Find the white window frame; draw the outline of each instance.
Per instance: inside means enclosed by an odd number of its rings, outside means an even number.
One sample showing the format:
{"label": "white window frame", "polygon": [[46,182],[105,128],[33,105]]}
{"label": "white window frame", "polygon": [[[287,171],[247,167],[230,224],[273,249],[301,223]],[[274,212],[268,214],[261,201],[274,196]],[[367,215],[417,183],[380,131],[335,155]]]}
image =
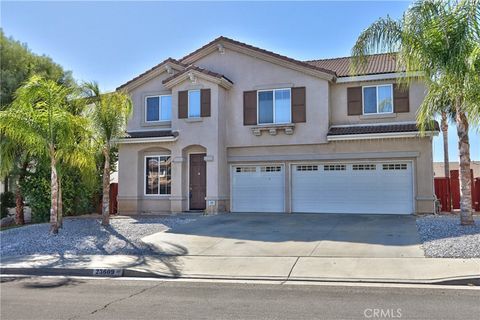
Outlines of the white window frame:
{"label": "white window frame", "polygon": [[[171,121],[171,117],[167,120],[163,120],[161,119],[162,109],[161,98],[164,97],[170,97],[171,99],[172,95],[170,94],[164,94],[162,95],[151,95],[145,96],[144,101],[144,110],[145,118],[144,116],[145,122],[146,123],[152,123],[167,122]],[[150,98],[158,98],[159,100],[159,120],[148,120],[147,117],[147,99]],[[173,107],[171,106],[170,106],[171,108]]]}
{"label": "white window frame", "polygon": [[[291,92],[291,88],[278,88],[274,89],[269,89],[257,90],[257,124],[260,125],[265,125],[284,124],[288,124],[292,123],[292,114],[291,101],[292,97]],[[276,122],[275,116],[276,112],[275,97],[275,91],[281,91],[283,90],[288,90],[290,94],[290,111],[289,116],[290,114],[289,121],[287,122]],[[270,92],[270,90],[273,94],[273,122],[271,123],[260,123],[259,114],[259,93],[262,92]]]}
{"label": "white window frame", "polygon": [[[160,191],[160,185],[158,188],[158,192],[160,193],[154,194],[147,194],[146,191],[147,187],[146,178],[146,174],[147,164],[146,159],[149,158],[156,158],[160,159],[160,157],[170,157],[171,159],[171,155],[167,154],[153,154],[151,155],[145,155],[144,158],[143,180],[144,190],[144,196],[151,197],[162,197],[167,196],[168,198],[171,194],[171,185],[170,188],[170,193],[166,194],[161,194]],[[171,168],[170,169],[171,171],[172,167],[170,163]]]}
{"label": "white window frame", "polygon": [[[366,115],[366,116],[370,115],[385,114],[390,114],[394,113],[394,105],[393,88],[393,84],[378,84],[380,85],[376,85],[362,86],[362,115]],[[386,112],[379,112],[378,90],[378,87],[385,87],[389,85],[392,99],[392,111]],[[365,109],[364,102],[365,101],[364,96],[365,98],[364,89],[367,88],[371,88],[373,87],[377,88],[376,89],[376,112],[374,113],[365,113]]]}
{"label": "white window frame", "polygon": [[[197,119],[201,118],[201,107],[202,109],[201,102],[201,90],[199,89],[191,89],[193,90],[188,90],[187,94],[188,100],[188,106],[187,115],[189,119]],[[199,111],[199,115],[198,117],[190,116],[190,92],[195,92],[193,91],[198,91],[199,93],[199,105],[200,109]]]}

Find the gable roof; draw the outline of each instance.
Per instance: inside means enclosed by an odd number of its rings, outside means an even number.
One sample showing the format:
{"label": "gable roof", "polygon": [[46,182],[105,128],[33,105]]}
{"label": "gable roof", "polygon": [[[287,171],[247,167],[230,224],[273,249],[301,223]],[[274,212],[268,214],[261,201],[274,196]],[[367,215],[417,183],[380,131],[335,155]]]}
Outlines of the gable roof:
{"label": "gable roof", "polygon": [[193,65],[190,65],[182,71],[171,76],[162,81],[163,84],[170,82],[172,80],[177,78],[186,73],[190,71],[196,71],[206,75],[209,76],[219,79],[224,79],[232,84],[233,84],[233,82],[225,76],[221,74]]}
{"label": "gable roof", "polygon": [[198,49],[188,54],[179,60],[169,58],[118,87],[117,90],[123,89],[140,79],[157,71],[164,66],[168,64],[178,66],[181,70],[180,74],[176,74],[163,81],[165,83],[184,73],[185,68],[192,68],[189,70],[194,70],[210,76],[220,76],[232,83],[229,79],[222,75],[195,66],[192,64],[202,56],[207,54],[216,49],[224,44],[238,47],[257,54],[265,56],[277,61],[282,61],[292,66],[296,66],[308,72],[308,70],[313,73],[327,76],[331,81],[337,78],[362,75],[369,75],[395,73],[399,71],[396,64],[396,54],[379,54],[367,56],[367,64],[359,69],[355,74],[351,72],[350,67],[353,57],[345,57],[304,61],[297,60],[274,52],[263,49],[241,42],[223,36],[222,35]]}
{"label": "gable roof", "polygon": [[117,88],[116,90],[120,90],[123,89],[134,82],[147,75],[167,65],[168,64],[172,64],[184,68],[188,67],[179,61],[170,57],[148,70],[142,73],[130,80],[118,87]]}
{"label": "gable roof", "polygon": [[353,60],[353,57],[346,57],[326,59],[314,60],[306,61],[306,63],[319,67],[328,69],[334,71],[338,77],[343,77],[363,75],[369,75],[391,73],[398,72],[396,54],[388,53],[384,54],[366,55],[367,60],[366,64],[358,68],[357,72],[353,73],[351,69],[351,64]]}
{"label": "gable roof", "polygon": [[329,74],[335,77],[335,72],[331,70],[302,61],[298,60],[270,51],[241,42],[222,36],[220,36],[207,44],[180,59],[181,63],[189,64],[194,61],[193,57],[206,49],[222,42],[228,43],[248,49],[288,62],[293,63],[300,66]]}

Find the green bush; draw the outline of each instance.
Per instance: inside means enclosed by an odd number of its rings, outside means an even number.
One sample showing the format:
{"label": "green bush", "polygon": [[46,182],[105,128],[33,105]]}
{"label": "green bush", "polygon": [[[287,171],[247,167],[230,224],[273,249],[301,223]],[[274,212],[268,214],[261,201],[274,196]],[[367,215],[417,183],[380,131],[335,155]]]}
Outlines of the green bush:
{"label": "green bush", "polygon": [[[50,186],[50,168],[48,163],[40,162],[36,164],[34,172],[28,172],[22,185],[22,188],[26,201],[32,210],[32,222],[45,222],[49,221],[51,203]],[[77,168],[64,168],[62,175],[62,188],[63,210],[63,216],[79,215],[93,212],[93,207],[94,187],[83,181],[81,174]]]}
{"label": "green bush", "polygon": [[7,208],[15,207],[15,196],[13,192],[8,191],[0,194],[0,214],[1,218],[3,218],[7,216]]}

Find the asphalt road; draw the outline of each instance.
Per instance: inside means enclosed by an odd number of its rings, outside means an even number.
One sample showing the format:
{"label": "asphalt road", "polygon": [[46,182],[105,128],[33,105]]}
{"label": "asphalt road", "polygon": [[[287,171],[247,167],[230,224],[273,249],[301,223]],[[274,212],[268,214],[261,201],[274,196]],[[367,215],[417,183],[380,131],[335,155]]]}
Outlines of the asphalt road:
{"label": "asphalt road", "polygon": [[27,279],[1,278],[1,319],[158,319],[357,319],[479,319],[480,309],[480,290],[438,288],[400,288],[396,287],[320,286],[267,284],[250,284],[133,280],[111,280],[67,278],[31,278]]}

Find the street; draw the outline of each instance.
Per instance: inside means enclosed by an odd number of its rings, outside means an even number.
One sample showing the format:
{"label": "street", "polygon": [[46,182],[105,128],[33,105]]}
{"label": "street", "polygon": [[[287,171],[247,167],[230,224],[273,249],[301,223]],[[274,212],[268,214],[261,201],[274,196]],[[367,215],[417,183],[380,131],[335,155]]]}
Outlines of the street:
{"label": "street", "polygon": [[97,279],[50,277],[17,278],[1,277],[1,319],[183,319],[381,319],[477,319],[480,312],[480,291],[472,288],[456,289],[449,287],[435,287],[418,288],[377,286],[347,286],[241,283],[229,283],[112,279]]}

